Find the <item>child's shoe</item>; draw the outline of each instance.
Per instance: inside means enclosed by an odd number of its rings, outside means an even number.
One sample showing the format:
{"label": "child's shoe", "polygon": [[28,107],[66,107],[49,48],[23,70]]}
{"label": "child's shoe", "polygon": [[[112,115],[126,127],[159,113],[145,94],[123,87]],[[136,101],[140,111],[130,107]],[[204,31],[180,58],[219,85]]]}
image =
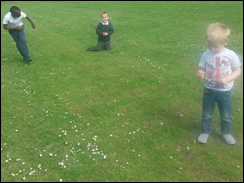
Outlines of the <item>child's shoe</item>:
{"label": "child's shoe", "polygon": [[24,58],[22,59],[26,62],[25,63],[33,61],[32,60],[29,56],[28,58]]}
{"label": "child's shoe", "polygon": [[27,63],[32,61],[32,59],[27,59],[29,60],[24,60],[26,64]]}
{"label": "child's shoe", "polygon": [[226,134],[228,135],[222,135],[222,136],[227,144],[235,144],[236,142],[234,138],[233,138],[231,134]]}
{"label": "child's shoe", "polygon": [[197,140],[199,143],[206,143],[209,136],[209,134],[201,133],[203,134],[200,134]]}

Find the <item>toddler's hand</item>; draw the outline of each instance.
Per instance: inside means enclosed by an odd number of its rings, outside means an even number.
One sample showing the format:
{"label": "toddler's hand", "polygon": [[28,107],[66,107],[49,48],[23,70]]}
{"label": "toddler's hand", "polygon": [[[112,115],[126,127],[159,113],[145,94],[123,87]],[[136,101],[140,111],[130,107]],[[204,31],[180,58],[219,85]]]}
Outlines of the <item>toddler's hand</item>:
{"label": "toddler's hand", "polygon": [[106,32],[101,33],[104,35],[102,36],[107,36],[109,34]]}
{"label": "toddler's hand", "polygon": [[218,81],[217,82],[222,85],[224,86],[225,85],[228,83],[228,79],[226,78],[220,78],[216,80]]}
{"label": "toddler's hand", "polygon": [[204,78],[205,72],[203,70],[199,70],[197,73],[197,78],[201,80],[205,79]]}

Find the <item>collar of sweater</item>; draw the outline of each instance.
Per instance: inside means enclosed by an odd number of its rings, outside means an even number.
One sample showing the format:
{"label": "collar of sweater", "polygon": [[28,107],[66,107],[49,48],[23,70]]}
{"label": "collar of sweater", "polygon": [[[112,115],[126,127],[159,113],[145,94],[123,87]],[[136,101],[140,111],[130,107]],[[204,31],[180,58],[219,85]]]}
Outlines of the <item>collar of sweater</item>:
{"label": "collar of sweater", "polygon": [[104,25],[108,25],[109,23],[110,22],[104,23],[102,21],[100,22]]}

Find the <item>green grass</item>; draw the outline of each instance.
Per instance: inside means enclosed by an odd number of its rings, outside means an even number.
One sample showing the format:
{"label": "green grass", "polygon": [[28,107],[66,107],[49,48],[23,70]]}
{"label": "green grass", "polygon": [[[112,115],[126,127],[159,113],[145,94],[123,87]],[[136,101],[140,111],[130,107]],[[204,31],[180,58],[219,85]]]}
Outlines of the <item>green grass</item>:
{"label": "green grass", "polygon": [[[201,106],[203,83],[196,78],[200,57],[206,49],[205,37],[204,33],[208,24],[218,21],[224,23],[231,28],[231,39],[227,47],[239,54],[242,64],[243,46],[243,2],[133,2],[30,2],[1,2],[1,19],[8,11],[11,6],[16,5],[32,19],[36,25],[36,29],[32,29],[28,20],[22,20],[26,27],[25,32],[30,54],[33,60],[32,64],[24,64],[9,33],[2,28],[1,33],[1,181],[7,182],[28,181],[40,181],[53,182],[62,180],[67,182],[106,181],[210,181],[239,182],[243,180],[243,74],[236,80],[233,90],[233,117],[232,133],[238,143],[232,146],[226,144],[221,137],[219,113],[217,107],[214,115],[212,131],[207,144],[203,145],[195,142],[200,132]],[[87,52],[87,48],[96,45],[97,36],[90,24],[97,25],[102,11],[110,11],[110,20],[115,30],[111,40],[113,51]]]}

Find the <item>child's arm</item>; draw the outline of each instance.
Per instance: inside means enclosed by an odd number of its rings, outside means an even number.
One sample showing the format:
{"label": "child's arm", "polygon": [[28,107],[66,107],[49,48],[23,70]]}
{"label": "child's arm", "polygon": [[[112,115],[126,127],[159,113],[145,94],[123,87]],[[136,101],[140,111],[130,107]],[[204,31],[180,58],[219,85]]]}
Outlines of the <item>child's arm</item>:
{"label": "child's arm", "polygon": [[26,19],[32,24],[32,28],[35,29],[36,26],[35,25],[31,19],[30,17],[26,16]]}
{"label": "child's arm", "polygon": [[22,30],[23,27],[22,26],[8,27],[8,25],[7,24],[3,24],[3,28],[6,30],[17,29],[18,30]]}
{"label": "child's arm", "polygon": [[233,70],[232,74],[226,77],[219,79],[220,80],[216,81],[222,85],[225,85],[231,81],[235,80],[241,73],[241,68],[239,67],[235,67],[237,68],[233,68]]}
{"label": "child's arm", "polygon": [[96,30],[96,34],[99,36],[103,35],[103,31],[102,33],[101,29],[102,28],[100,24],[101,24],[100,22],[97,26]]}
{"label": "child's arm", "polygon": [[110,28],[109,31],[107,33],[108,35],[112,35],[114,32],[114,30],[112,24],[111,23],[109,24]]}
{"label": "child's arm", "polygon": [[197,73],[197,78],[201,80],[205,79],[204,78],[205,72],[205,68],[200,67],[200,68]]}

